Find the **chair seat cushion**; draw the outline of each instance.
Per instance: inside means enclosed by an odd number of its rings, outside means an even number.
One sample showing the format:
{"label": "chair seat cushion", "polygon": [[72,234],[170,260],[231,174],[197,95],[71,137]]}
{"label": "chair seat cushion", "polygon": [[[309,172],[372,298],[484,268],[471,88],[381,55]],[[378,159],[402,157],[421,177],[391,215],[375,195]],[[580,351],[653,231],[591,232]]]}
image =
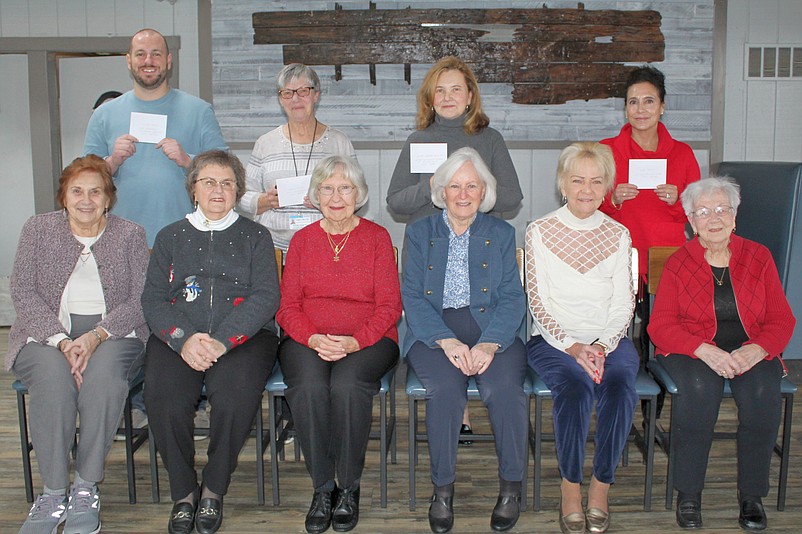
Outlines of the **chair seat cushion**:
{"label": "chair seat cushion", "polygon": [[[678,387],[661,361],[662,356],[648,362],[648,369],[657,380],[666,390],[669,394],[674,395],[678,393]],[[797,392],[797,387],[795,383],[786,377],[781,380],[781,395],[793,395]],[[732,397],[732,392],[729,380],[724,380],[724,397]]]}

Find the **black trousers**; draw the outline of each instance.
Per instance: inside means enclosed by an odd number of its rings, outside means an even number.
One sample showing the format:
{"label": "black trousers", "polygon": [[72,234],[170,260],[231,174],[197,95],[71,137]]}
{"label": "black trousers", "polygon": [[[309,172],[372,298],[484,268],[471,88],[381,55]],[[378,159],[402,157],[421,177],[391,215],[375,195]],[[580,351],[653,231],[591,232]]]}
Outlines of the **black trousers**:
{"label": "black trousers", "polygon": [[196,371],[187,365],[176,352],[152,334],[147,344],[145,366],[145,399],[149,422],[156,444],[169,475],[172,501],[177,501],[185,497],[196,488],[198,482],[195,467],[194,414],[204,385],[211,408],[209,438],[207,453],[208,459],[202,475],[203,484],[213,492],[222,495],[226,494],[232,473],[236,467],[238,455],[251,431],[256,411],[260,406],[267,378],[276,361],[278,338],[272,332],[263,329],[249,340],[226,353],[210,368],[204,372]]}
{"label": "black trousers", "polygon": [[[675,381],[680,393],[672,398],[672,405],[674,426],[671,430],[671,439],[675,440],[674,488],[684,493],[695,494],[703,490],[710,448],[722,398],[724,378],[718,375],[703,361],[683,355],[672,355],[661,360]],[[746,373],[729,381],[738,411],[737,446],[738,492],[754,496],[768,495],[770,462],[777,436],[781,415],[781,403],[780,384],[783,370],[779,359],[762,360]]]}
{"label": "black trousers", "polygon": [[289,338],[283,338],[279,352],[279,359],[287,387],[286,394],[299,441],[314,488],[321,488],[337,477],[340,487],[351,487],[361,479],[371,426],[373,397],[379,390],[381,377],[398,363],[399,355],[398,344],[387,338],[383,338],[373,345],[353,353],[333,363],[321,359],[315,351]]}

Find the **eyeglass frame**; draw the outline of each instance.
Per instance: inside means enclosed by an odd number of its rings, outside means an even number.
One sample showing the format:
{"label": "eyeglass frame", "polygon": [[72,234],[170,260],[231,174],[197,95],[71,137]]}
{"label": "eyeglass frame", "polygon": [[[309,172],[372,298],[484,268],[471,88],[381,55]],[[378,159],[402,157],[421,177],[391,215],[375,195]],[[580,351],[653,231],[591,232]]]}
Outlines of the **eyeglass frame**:
{"label": "eyeglass frame", "polygon": [[222,190],[235,192],[238,190],[236,180],[225,179],[223,180],[217,180],[210,177],[205,177],[203,178],[197,178],[192,182],[196,184],[201,183],[201,186],[206,190],[214,190],[219,185]]}
{"label": "eyeglass frame", "polygon": [[342,197],[349,197],[357,192],[357,187],[353,185],[341,185],[336,187],[328,185],[321,185],[317,187],[317,192],[319,196],[328,197],[332,197],[335,191]]}
{"label": "eyeglass frame", "polygon": [[[305,98],[311,95],[311,92],[317,89],[313,86],[304,86],[294,89],[281,89],[277,91],[278,96],[283,100],[291,100],[296,94],[300,98]],[[307,91],[306,94],[301,94],[301,91]],[[285,96],[288,94],[289,92],[289,96]]]}
{"label": "eyeglass frame", "polygon": [[727,215],[732,215],[734,212],[734,208],[731,206],[722,206],[720,205],[713,208],[702,207],[698,209],[691,212],[695,219],[706,220],[714,215],[721,218]]}

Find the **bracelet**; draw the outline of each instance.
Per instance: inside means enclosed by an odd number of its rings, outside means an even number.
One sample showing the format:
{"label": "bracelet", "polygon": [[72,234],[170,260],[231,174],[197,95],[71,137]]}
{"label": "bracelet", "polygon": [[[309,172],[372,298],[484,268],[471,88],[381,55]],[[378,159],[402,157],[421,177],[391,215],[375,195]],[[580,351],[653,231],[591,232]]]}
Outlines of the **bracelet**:
{"label": "bracelet", "polygon": [[104,341],[103,340],[96,328],[92,328],[90,332],[94,335],[98,342],[98,344],[100,344]]}
{"label": "bracelet", "polygon": [[601,347],[605,357],[607,356],[609,350],[607,345],[597,340],[590,345],[596,345],[600,347]]}

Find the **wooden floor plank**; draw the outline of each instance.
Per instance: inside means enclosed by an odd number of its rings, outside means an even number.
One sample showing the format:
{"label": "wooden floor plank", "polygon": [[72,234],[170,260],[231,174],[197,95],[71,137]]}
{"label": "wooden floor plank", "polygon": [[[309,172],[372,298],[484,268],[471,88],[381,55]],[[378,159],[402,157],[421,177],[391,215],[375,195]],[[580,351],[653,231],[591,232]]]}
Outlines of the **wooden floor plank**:
{"label": "wooden floor plank", "polygon": [[[266,464],[266,506],[256,505],[255,462],[254,442],[251,438],[245,446],[225,501],[225,518],[221,533],[304,532],[303,521],[311,496],[311,484],[303,462],[295,462],[289,453],[287,461],[281,463],[281,507],[271,507],[269,460]],[[398,464],[389,466],[389,508],[381,509],[379,501],[378,444],[373,440],[369,447],[363,481],[359,524],[355,532],[372,533],[429,533],[426,515],[431,488],[428,473],[427,447],[422,444],[417,478],[417,511],[408,511],[407,405],[401,379],[398,385]],[[146,448],[136,454],[138,505],[129,505],[123,443],[115,443],[108,458],[105,482],[101,483],[103,533],[139,533],[164,532],[171,506],[166,471],[160,468],[162,503],[150,503],[150,477]],[[630,465],[618,469],[616,483],[611,491],[612,532],[650,533],[655,532],[684,532],[676,526],[673,512],[663,508],[666,461],[664,453],[656,452],[652,513],[642,511],[644,467],[634,446],[630,444]],[[492,443],[477,443],[469,447],[460,447],[455,495],[455,533],[490,532],[489,518],[497,493],[497,465]],[[0,373],[0,503],[0,533],[16,533],[30,506],[25,502],[15,396],[11,386],[14,377],[9,373]],[[741,532],[737,522],[735,447],[733,440],[716,440],[712,449],[703,501],[705,529],[699,532]],[[785,512],[776,511],[776,484],[779,468],[779,459],[773,459],[769,495],[766,500],[770,532],[800,532],[802,523],[802,478],[799,474],[802,454],[802,410],[796,409],[790,450],[792,455]],[[544,444],[541,512],[525,511],[512,533],[559,532],[557,517],[559,482],[553,442]],[[733,401],[725,401],[719,421],[719,430],[733,430],[736,416]],[[488,429],[486,413],[479,403],[471,403],[471,412],[478,431]],[[207,441],[196,442],[199,468],[204,464]],[[8,329],[0,330],[0,352],[6,352]],[[35,491],[40,491],[41,483],[34,466]],[[547,402],[545,421],[550,426],[550,406]],[[590,445],[586,464],[590,464],[592,449]],[[591,471],[585,467],[586,479]]]}

